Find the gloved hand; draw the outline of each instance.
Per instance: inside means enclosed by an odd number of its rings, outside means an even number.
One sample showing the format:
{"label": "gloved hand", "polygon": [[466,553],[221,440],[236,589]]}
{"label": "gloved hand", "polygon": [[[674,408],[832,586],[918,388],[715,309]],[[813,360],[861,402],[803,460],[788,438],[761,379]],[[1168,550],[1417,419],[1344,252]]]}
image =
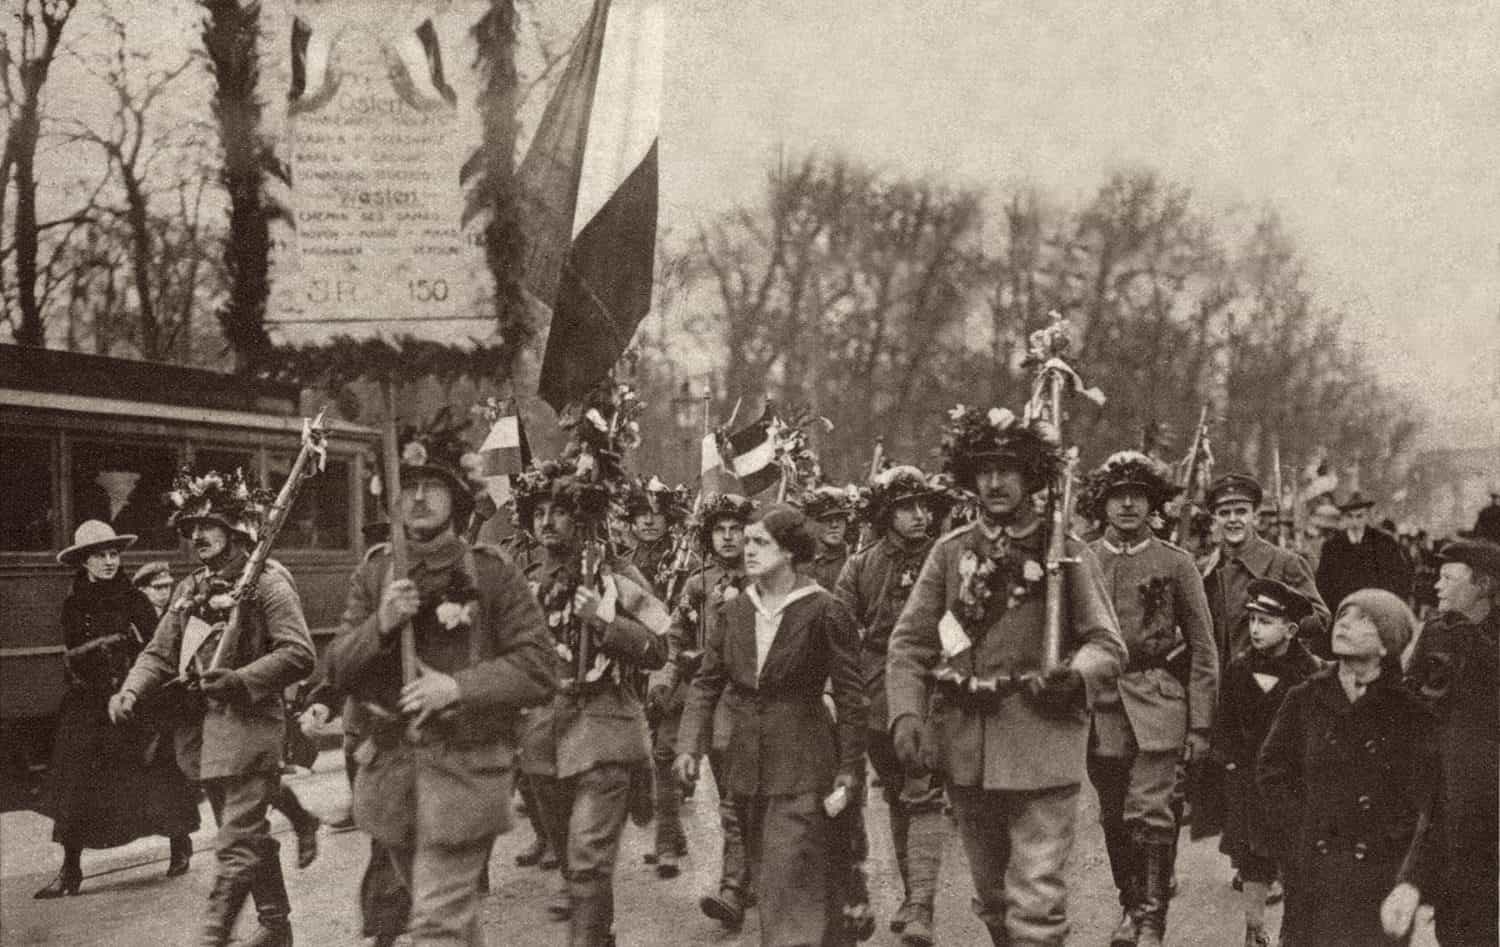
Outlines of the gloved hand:
{"label": "gloved hand", "polygon": [[904,768],[908,770],[923,770],[922,723],[915,715],[906,714],[897,719],[893,727],[892,736],[895,753]]}
{"label": "gloved hand", "polygon": [[205,671],[201,679],[201,689],[206,698],[237,707],[247,706],[254,701],[248,685],[236,670],[220,668]]}
{"label": "gloved hand", "polygon": [[1085,680],[1080,672],[1068,666],[1061,665],[1045,673],[1027,677],[1025,681],[1026,695],[1036,708],[1045,715],[1063,717],[1070,715],[1084,706],[1086,691]]}

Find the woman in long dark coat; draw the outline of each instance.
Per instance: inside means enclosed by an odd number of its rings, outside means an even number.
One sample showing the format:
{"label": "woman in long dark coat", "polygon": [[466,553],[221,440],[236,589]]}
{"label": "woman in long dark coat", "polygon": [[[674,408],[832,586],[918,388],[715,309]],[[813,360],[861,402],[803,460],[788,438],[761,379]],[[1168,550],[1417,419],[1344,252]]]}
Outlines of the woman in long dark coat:
{"label": "woman in long dark coat", "polygon": [[61,704],[52,755],[50,792],[44,812],[54,819],[53,840],[63,846],[64,858],[60,874],[34,897],[43,899],[77,894],[82,881],[81,854],[84,848],[112,848],[149,835],[166,835],[172,842],[168,876],[185,874],[191,849],[189,834],[198,827],[197,795],[177,766],[170,747],[157,748],[151,732],[140,724],[111,725],[107,711],[109,698],[154,632],[157,617],[150,601],[120,572],[120,550],[134,543],[135,535],[117,535],[109,525],[90,519],[76,529],[73,544],[58,555],[59,562],[80,567],[72,592],[63,603],[61,621],[68,687]]}
{"label": "woman in long dark coat", "polygon": [[1287,895],[1281,942],[1288,947],[1352,947],[1393,942],[1381,930],[1380,905],[1393,883],[1411,841],[1436,765],[1433,719],[1415,695],[1402,686],[1400,656],[1412,634],[1415,620],[1402,600],[1382,589],[1364,589],[1346,596],[1337,613],[1331,640],[1337,665],[1318,672],[1289,693],[1261,749],[1257,773],[1259,785],[1272,810],[1296,822],[1284,860]]}
{"label": "woman in long dark coat", "polygon": [[[829,846],[832,819],[860,788],[866,708],[859,665],[857,632],[848,609],[827,590],[796,572],[795,566],[810,561],[815,546],[805,515],[787,505],[775,505],[761,512],[746,530],[745,568],[752,583],[739,597],[719,605],[715,621],[724,633],[711,639],[689,694],[678,738],[677,774],[686,784],[697,778],[698,761],[708,749],[708,727],[721,694],[727,693],[732,721],[725,786],[738,810],[759,891],[762,947],[848,944],[837,888],[843,878]],[[831,682],[836,721],[824,704],[825,682]]]}

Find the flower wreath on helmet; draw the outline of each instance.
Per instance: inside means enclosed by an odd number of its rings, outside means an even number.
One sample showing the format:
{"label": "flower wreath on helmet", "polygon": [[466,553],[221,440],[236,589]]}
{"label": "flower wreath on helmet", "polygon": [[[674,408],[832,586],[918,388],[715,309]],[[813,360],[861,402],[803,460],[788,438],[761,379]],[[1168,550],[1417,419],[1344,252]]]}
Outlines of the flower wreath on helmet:
{"label": "flower wreath on helmet", "polygon": [[1077,499],[1077,509],[1080,514],[1096,524],[1105,520],[1105,502],[1114,491],[1130,487],[1143,491],[1147,495],[1150,515],[1159,516],[1165,507],[1181,490],[1172,482],[1170,469],[1165,463],[1139,451],[1129,450],[1115,453],[1084,478]]}
{"label": "flower wreath on helmet", "polygon": [[808,519],[817,520],[836,515],[853,518],[858,508],[861,497],[860,489],[852,484],[844,487],[824,483],[805,493],[793,503]]}
{"label": "flower wreath on helmet", "polygon": [[670,529],[681,527],[691,514],[692,500],[691,491],[683,484],[671,487],[654,475],[648,479],[637,477],[629,482],[623,501],[623,512],[627,519],[646,512],[663,514]]}
{"label": "flower wreath on helmet", "polygon": [[[960,404],[950,410],[941,444],[944,472],[952,476],[957,487],[972,495],[981,463],[1000,459],[1019,469],[1032,493],[1042,489],[1063,470],[1064,459],[1054,428],[1042,422],[1027,424],[1006,408],[992,408],[986,412]],[[966,547],[959,559],[958,620],[973,635],[981,631],[998,617],[1024,599],[1041,595],[1046,572],[1041,561],[1014,543],[1003,531],[994,542]]]}
{"label": "flower wreath on helmet", "polygon": [[895,465],[880,471],[860,493],[860,501],[857,512],[860,521],[879,531],[889,528],[892,515],[897,507],[912,501],[922,502],[936,517],[940,499],[948,490],[948,485],[937,476],[930,478],[914,465]]}
{"label": "flower wreath on helmet", "polygon": [[1064,462],[1055,427],[1041,421],[1028,424],[1008,409],[997,407],[986,410],[960,404],[948,411],[940,446],[944,474],[949,474],[960,489],[973,492],[980,465],[986,460],[1005,459],[1019,468],[1032,492],[1037,492],[1061,472]]}
{"label": "flower wreath on helmet", "polygon": [[251,485],[240,469],[230,473],[211,471],[195,476],[189,468],[182,468],[175,477],[172,488],[164,497],[173,509],[167,524],[182,534],[189,532],[194,522],[203,521],[215,523],[241,535],[252,543],[257,542],[268,509],[275,499],[273,491]]}
{"label": "flower wreath on helmet", "polygon": [[715,494],[705,496],[697,518],[697,527],[700,546],[705,553],[713,554],[712,537],[713,531],[718,522],[723,519],[732,519],[743,525],[748,524],[756,509],[756,502],[738,494]]}

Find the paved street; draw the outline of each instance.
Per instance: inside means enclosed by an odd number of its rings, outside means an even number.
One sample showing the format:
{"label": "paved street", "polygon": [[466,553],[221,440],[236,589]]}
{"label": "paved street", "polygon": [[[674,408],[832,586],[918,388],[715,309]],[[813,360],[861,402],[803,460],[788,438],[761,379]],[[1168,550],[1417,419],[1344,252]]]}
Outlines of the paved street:
{"label": "paved street", "polygon": [[[196,835],[192,872],[180,879],[165,880],[166,841],[145,840],[117,850],[85,853],[85,882],[80,896],[44,902],[30,898],[55,872],[60,851],[50,842],[50,822],[34,813],[21,811],[0,815],[0,944],[165,945],[190,943],[212,877],[211,834],[207,827]],[[697,896],[715,879],[717,834],[711,783],[707,782],[686,808],[691,854],[679,879],[661,882],[640,860],[649,836],[636,828],[627,829],[618,882],[618,934],[621,945],[756,945],[754,914],[739,935],[726,934],[696,909]],[[293,839],[284,819],[273,816],[292,895],[296,938],[303,945],[358,945],[353,893],[368,849],[361,833],[322,834],[320,859],[307,871],[294,868]],[[1227,861],[1216,852],[1217,839],[1185,846],[1179,863],[1181,891],[1173,906],[1168,939],[1170,943],[1238,945],[1241,941],[1241,919],[1230,887]],[[491,945],[562,943],[564,927],[548,918],[543,903],[556,876],[514,867],[513,856],[531,840],[524,820],[496,845],[493,867],[495,890],[486,900],[485,917]],[[1104,944],[1118,913],[1092,803],[1089,797],[1071,870],[1074,944]],[[955,839],[945,861],[938,913],[940,944],[987,945],[988,939],[970,910],[967,868]],[[899,903],[895,867],[890,857],[883,803],[871,806],[872,888],[882,925],[870,945],[892,945],[898,941],[883,925]],[[310,809],[323,816],[336,815],[347,799],[339,754],[325,751],[312,772],[290,777],[289,782]],[[205,804],[202,811],[205,828],[212,822]],[[253,911],[246,910],[245,923],[253,924]],[[1271,910],[1273,931],[1280,909]]]}

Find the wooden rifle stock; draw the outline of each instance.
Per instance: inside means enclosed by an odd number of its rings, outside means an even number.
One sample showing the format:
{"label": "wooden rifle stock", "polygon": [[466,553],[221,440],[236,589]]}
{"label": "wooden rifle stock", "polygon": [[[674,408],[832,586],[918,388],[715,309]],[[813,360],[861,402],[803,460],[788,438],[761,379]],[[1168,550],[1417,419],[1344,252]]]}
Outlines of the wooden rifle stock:
{"label": "wooden rifle stock", "polygon": [[1183,499],[1176,526],[1174,530],[1173,540],[1176,545],[1188,548],[1191,541],[1194,511],[1194,489],[1199,476],[1203,439],[1206,435],[1208,416],[1208,407],[1206,403],[1202,408],[1191,446],[1183,484]]}

